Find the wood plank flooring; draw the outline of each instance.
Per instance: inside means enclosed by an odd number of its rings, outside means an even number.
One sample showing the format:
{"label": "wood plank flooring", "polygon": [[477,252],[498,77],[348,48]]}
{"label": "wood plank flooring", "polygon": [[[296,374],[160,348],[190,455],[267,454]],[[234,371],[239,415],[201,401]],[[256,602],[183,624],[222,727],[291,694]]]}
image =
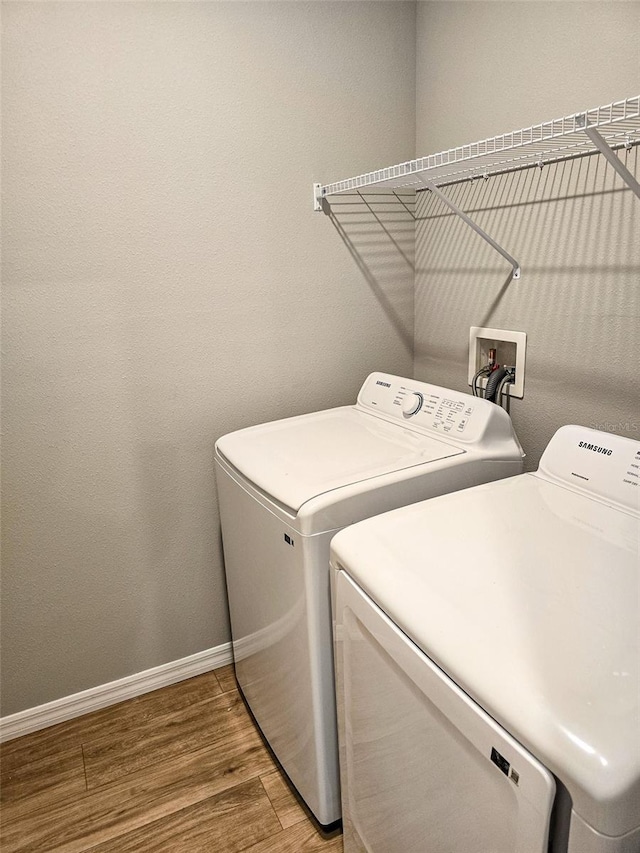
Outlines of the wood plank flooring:
{"label": "wood plank flooring", "polygon": [[0,745],[0,850],[4,853],[165,853],[343,853],[342,837],[338,832],[328,836],[319,831],[285,781],[257,731],[237,690],[233,669],[229,666]]}

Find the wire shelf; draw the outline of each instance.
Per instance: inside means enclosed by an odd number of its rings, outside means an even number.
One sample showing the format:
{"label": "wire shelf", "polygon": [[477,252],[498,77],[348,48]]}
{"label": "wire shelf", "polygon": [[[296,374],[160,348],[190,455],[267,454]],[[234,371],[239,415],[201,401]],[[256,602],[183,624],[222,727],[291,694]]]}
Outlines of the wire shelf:
{"label": "wire shelf", "polygon": [[462,180],[488,176],[500,172],[515,170],[534,165],[540,166],[599,151],[585,130],[595,128],[612,150],[640,144],[640,95],[583,112],[466,145],[318,187],[317,196],[322,197],[365,189],[369,187],[378,189],[421,188],[427,182],[441,186]]}

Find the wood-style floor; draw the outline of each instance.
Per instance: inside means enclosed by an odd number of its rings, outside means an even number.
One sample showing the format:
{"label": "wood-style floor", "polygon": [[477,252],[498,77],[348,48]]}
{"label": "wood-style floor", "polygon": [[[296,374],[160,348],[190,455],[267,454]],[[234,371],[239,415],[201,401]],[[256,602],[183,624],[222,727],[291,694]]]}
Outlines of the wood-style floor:
{"label": "wood-style floor", "polygon": [[85,853],[160,853],[241,853],[342,853],[342,835],[325,836],[318,831],[284,781],[254,725],[237,690],[232,667],[224,668],[8,742],[0,747],[1,772],[0,849],[3,853]]}

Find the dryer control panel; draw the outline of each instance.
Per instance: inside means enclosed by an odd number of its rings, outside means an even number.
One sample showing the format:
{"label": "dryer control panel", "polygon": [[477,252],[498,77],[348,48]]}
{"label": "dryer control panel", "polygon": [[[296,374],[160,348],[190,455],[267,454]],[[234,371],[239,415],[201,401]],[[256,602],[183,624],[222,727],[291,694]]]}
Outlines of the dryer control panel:
{"label": "dryer control panel", "polygon": [[461,443],[485,443],[515,438],[510,418],[502,408],[486,400],[463,393],[422,382],[383,373],[373,373],[365,381],[358,396],[358,407],[404,423],[409,429],[437,433]]}
{"label": "dryer control panel", "polygon": [[640,512],[640,442],[629,438],[576,425],[567,425],[558,429],[547,446],[540,461],[537,475],[553,481],[564,483],[575,489],[588,493],[597,499],[615,503],[636,512]]}

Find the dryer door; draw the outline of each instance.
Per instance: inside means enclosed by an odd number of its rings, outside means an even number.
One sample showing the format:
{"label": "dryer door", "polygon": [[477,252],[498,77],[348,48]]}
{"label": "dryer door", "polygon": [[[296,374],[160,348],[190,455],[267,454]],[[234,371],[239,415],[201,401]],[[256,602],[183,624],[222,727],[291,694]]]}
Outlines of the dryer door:
{"label": "dryer door", "polygon": [[546,853],[551,812],[556,784],[548,771],[475,703],[399,630],[366,594],[341,570],[335,575],[337,695],[345,853],[522,853]]}

